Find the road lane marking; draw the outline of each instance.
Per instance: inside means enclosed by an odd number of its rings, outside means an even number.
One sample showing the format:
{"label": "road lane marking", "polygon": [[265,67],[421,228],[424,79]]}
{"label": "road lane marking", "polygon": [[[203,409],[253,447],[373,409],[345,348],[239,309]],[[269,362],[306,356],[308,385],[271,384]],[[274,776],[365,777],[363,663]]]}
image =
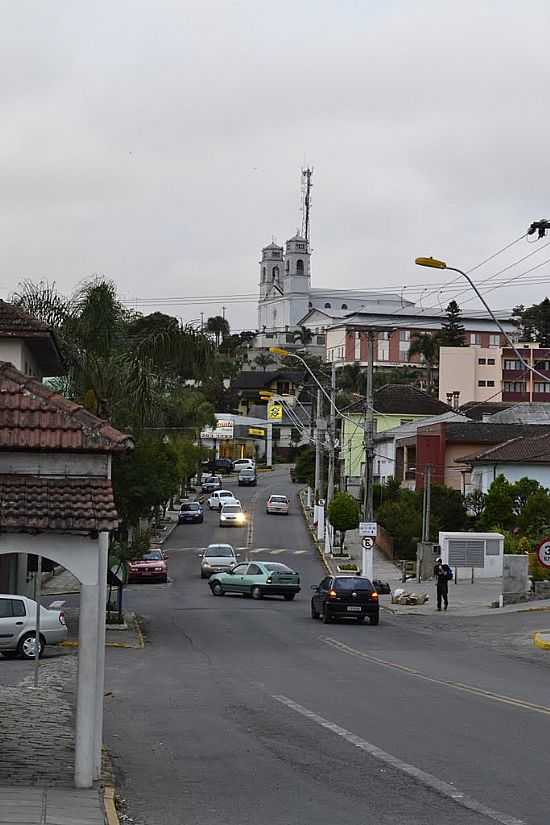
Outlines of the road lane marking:
{"label": "road lane marking", "polygon": [[506,696],[472,685],[451,680],[446,680],[431,676],[413,668],[383,659],[361,651],[329,637],[320,637],[322,641],[348,655],[386,667],[404,672],[409,675],[432,683],[475,695],[486,699],[544,715],[550,716],[550,707],[533,703],[513,697]]}
{"label": "road lane marking", "polygon": [[288,552],[290,552],[285,549],[276,549],[269,551],[271,555],[277,555],[282,554]]}
{"label": "road lane marking", "polygon": [[419,768],[400,759],[342,727],[330,721],[283,695],[273,695],[272,698],[318,725],[330,731],[376,759],[411,777],[417,781],[461,806],[486,817],[502,825],[527,825],[524,821],[486,806],[477,800],[463,793],[454,786]]}

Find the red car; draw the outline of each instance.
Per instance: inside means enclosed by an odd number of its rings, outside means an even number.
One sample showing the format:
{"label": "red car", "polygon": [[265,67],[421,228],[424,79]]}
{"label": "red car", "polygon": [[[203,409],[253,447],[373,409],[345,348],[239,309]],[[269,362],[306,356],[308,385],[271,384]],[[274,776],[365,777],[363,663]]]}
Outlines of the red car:
{"label": "red car", "polygon": [[128,582],[132,582],[148,580],[153,580],[165,583],[167,580],[167,564],[164,555],[161,550],[151,550],[144,554],[142,558],[128,562]]}

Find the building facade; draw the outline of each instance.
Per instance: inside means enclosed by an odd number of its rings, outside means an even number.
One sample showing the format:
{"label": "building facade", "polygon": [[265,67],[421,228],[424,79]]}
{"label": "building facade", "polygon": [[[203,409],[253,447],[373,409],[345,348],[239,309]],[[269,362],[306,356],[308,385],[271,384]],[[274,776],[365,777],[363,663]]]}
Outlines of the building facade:
{"label": "building facade", "polygon": [[457,405],[468,402],[500,401],[502,397],[502,379],[501,350],[499,345],[488,347],[474,345],[467,347],[441,347],[439,351],[439,399]]}

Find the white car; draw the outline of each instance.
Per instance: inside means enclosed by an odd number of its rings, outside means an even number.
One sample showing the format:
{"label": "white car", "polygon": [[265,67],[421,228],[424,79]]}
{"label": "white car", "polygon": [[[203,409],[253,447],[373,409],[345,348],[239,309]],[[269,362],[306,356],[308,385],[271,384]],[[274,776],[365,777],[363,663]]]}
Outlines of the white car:
{"label": "white car", "polygon": [[209,578],[213,573],[226,572],[232,569],[238,562],[238,555],[230,544],[210,544],[200,556],[201,560],[201,578]]}
{"label": "white car", "polygon": [[247,468],[254,469],[256,465],[254,460],[250,458],[241,458],[243,459],[238,459],[233,462],[233,469],[238,472],[243,469]]}
{"label": "white car", "polygon": [[[33,659],[35,655],[36,602],[26,597],[12,594],[0,594],[0,652],[4,657],[11,658],[18,656],[27,659]],[[68,632],[63,611],[59,609],[47,609],[42,606],[40,613],[40,646],[39,655],[42,656],[45,644],[58,644],[67,638]]]}
{"label": "white car", "polygon": [[289,502],[287,496],[281,495],[270,495],[266,503],[266,514],[283,514],[288,515],[289,511]]}
{"label": "white car", "polygon": [[243,527],[246,522],[246,517],[239,502],[235,500],[234,502],[224,503],[220,511],[219,523],[220,527],[231,526]]}
{"label": "white car", "polygon": [[224,503],[240,503],[231,491],[221,489],[223,490],[216,490],[208,499],[208,505],[209,509],[220,510]]}

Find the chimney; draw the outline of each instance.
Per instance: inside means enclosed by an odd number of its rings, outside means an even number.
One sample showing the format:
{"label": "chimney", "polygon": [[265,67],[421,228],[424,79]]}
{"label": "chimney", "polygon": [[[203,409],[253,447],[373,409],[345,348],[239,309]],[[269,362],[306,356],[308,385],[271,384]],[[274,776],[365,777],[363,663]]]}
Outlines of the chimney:
{"label": "chimney", "polygon": [[458,411],[459,405],[459,401],[460,391],[453,391],[452,396],[453,394],[453,408]]}

